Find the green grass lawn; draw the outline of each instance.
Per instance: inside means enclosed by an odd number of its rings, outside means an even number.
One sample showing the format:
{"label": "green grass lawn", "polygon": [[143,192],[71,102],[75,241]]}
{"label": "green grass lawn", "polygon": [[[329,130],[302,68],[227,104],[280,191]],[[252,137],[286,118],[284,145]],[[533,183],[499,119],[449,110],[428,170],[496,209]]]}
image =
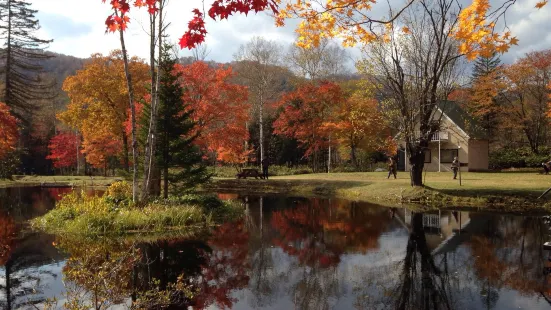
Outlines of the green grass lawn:
{"label": "green grass lawn", "polygon": [[551,200],[551,193],[541,201],[535,199],[551,185],[551,175],[542,175],[535,172],[516,172],[486,173],[462,172],[462,186],[459,185],[459,180],[454,180],[451,172],[429,172],[424,175],[426,189],[411,188],[409,174],[405,172],[398,173],[398,179],[387,179],[387,172],[366,172],[364,173],[336,173],[310,174],[272,177],[269,181],[250,179],[245,180],[219,179],[215,180],[212,186],[213,189],[279,193],[314,195],[319,194],[359,200],[370,201],[385,204],[394,204],[398,202],[411,202],[436,203],[447,205],[521,205],[525,204],[542,205],[546,202]]}
{"label": "green grass lawn", "polygon": [[[498,194],[515,195],[537,198],[544,190],[551,186],[551,175],[546,175],[525,172],[521,173],[512,172],[504,173],[486,173],[462,172],[461,178],[462,182],[461,187],[458,179],[454,181],[451,173],[441,172],[427,172],[424,176],[425,186],[437,191],[448,194],[473,196],[474,195],[494,195]],[[364,184],[360,187],[366,187],[374,189],[386,189],[393,190],[410,188],[410,180],[408,172],[399,173],[397,179],[386,179],[387,173],[379,172],[369,172],[365,173],[339,173],[298,175],[272,178],[279,180],[318,180],[342,182],[359,182]]]}

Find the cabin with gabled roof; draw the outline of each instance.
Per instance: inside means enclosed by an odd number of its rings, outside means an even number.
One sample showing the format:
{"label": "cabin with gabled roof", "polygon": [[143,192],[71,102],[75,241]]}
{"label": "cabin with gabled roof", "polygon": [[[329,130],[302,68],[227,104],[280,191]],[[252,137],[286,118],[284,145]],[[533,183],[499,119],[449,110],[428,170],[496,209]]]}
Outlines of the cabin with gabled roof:
{"label": "cabin with gabled roof", "polygon": [[[433,135],[428,147],[425,151],[425,161],[424,170],[431,172],[451,172],[451,164],[456,155],[461,163],[461,171],[485,171],[489,170],[489,143],[488,138],[484,131],[459,105],[454,102],[447,102],[438,106],[438,110],[434,117],[441,120],[440,126],[440,130]],[[409,171],[409,165],[407,152],[404,141],[399,141],[398,164],[398,169],[402,171]]]}

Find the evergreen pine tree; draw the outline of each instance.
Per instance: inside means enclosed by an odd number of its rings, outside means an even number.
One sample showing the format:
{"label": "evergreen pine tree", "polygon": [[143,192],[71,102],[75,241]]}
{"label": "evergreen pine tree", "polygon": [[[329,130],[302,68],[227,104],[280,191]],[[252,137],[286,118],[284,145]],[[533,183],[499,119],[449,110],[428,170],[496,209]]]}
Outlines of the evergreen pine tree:
{"label": "evergreen pine tree", "polygon": [[493,53],[490,57],[479,56],[475,61],[473,69],[472,78],[473,81],[492,72],[501,65],[501,61],[497,53]]}
{"label": "evergreen pine tree", "polygon": [[3,75],[5,86],[3,100],[11,109],[16,117],[29,124],[36,101],[43,99],[53,99],[56,95],[54,91],[55,81],[46,79],[41,76],[42,68],[39,61],[53,57],[43,51],[52,40],[45,40],[37,38],[34,34],[40,27],[39,22],[35,15],[37,11],[30,8],[31,3],[19,0],[0,0],[0,36],[5,41],[4,48],[0,54],[0,58],[4,66]]}
{"label": "evergreen pine tree", "polygon": [[[178,59],[170,54],[171,46],[165,45],[161,56],[159,71],[161,75],[159,97],[157,130],[158,134],[156,153],[158,167],[162,170],[164,182],[163,194],[166,199],[168,195],[168,183],[182,190],[189,190],[199,184],[206,182],[212,176],[206,171],[206,167],[202,162],[202,153],[193,143],[197,135],[193,133],[196,124],[191,118],[191,112],[188,105],[182,101],[183,90],[178,81],[180,75],[174,74],[173,69]],[[144,109],[145,115],[150,109]],[[146,120],[150,118],[145,116]]]}
{"label": "evergreen pine tree", "polygon": [[[488,57],[479,56],[475,61],[471,80],[473,88],[473,97],[470,102],[467,103],[468,111],[476,119],[478,119],[480,127],[484,130],[490,142],[492,142],[498,125],[497,114],[499,105],[498,96],[491,98],[491,103],[487,103],[487,99],[481,98],[482,102],[477,102],[477,98],[482,94],[484,98],[484,94],[490,92],[489,87],[500,78],[499,71],[496,71],[501,64],[499,56],[495,53]],[[483,113],[479,111],[487,111]],[[477,92],[482,91],[482,93]]]}

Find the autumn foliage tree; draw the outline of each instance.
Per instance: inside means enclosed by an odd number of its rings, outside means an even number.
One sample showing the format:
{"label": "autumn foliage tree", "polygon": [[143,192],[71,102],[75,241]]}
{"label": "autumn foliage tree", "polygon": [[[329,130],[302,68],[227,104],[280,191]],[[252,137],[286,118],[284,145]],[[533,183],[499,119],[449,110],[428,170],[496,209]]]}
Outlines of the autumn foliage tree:
{"label": "autumn foliage tree", "polygon": [[80,135],[70,132],[61,132],[52,138],[48,146],[50,153],[46,158],[52,160],[55,168],[71,168],[77,166],[78,157],[81,150]]}
{"label": "autumn foliage tree", "polygon": [[179,82],[181,87],[185,90],[182,97],[182,101],[189,105],[198,135],[196,142],[204,151],[216,155],[217,160],[230,163],[242,163],[246,161],[250,152],[244,145],[250,136],[245,126],[249,118],[246,87],[231,83],[233,72],[231,67],[225,68],[221,66],[217,68],[212,68],[204,62],[196,62],[188,66],[175,65],[175,73],[180,75]]}
{"label": "autumn foliage tree", "polygon": [[18,138],[18,122],[16,118],[11,114],[10,109],[6,104],[0,102],[0,159],[4,159],[7,155],[15,150],[16,145]]}
{"label": "autumn foliage tree", "polygon": [[330,146],[330,135],[336,130],[330,124],[334,122],[334,114],[333,110],[340,105],[343,100],[343,95],[340,86],[329,82],[325,82],[319,85],[309,83],[299,87],[294,91],[288,93],[282,97],[278,104],[281,107],[282,111],[278,118],[274,123],[274,134],[295,138],[306,150],[305,156],[310,156],[312,159],[314,172],[318,170],[319,154]]}
{"label": "autumn foliage tree", "polygon": [[[225,2],[216,0],[211,3],[207,13],[210,18],[223,20],[234,14],[247,14],[250,12],[257,12],[269,10],[276,14],[277,10],[277,0],[249,0],[251,1],[242,0]],[[139,0],[135,1],[125,0],[110,0],[109,2],[114,12],[106,19],[105,23],[109,31],[125,30],[130,22],[129,14],[132,7],[139,8],[146,8],[150,14],[155,14],[158,10],[158,6],[159,0]],[[200,9],[196,8],[192,10],[193,16],[192,20],[188,24],[188,28],[180,39],[179,43],[181,48],[192,48],[204,42],[207,32],[205,26],[204,6]],[[106,0],[101,1],[106,3]]]}
{"label": "autumn foliage tree", "polygon": [[[120,51],[113,51],[107,56],[96,54],[92,55],[92,59],[80,70],[75,75],[67,77],[63,85],[63,90],[67,92],[70,100],[67,110],[59,114],[58,118],[67,125],[78,130],[82,133],[83,145],[83,151],[87,156],[88,161],[97,167],[103,167],[105,163],[105,158],[115,154],[107,154],[112,151],[116,144],[121,147],[116,153],[122,152],[122,159],[125,167],[128,171],[129,165],[129,148],[128,135],[125,129],[125,122],[129,116],[128,112],[129,108],[128,93],[126,86],[123,59]],[[137,58],[131,58],[130,69],[135,81],[135,100],[142,98],[147,92],[146,86],[149,80],[149,67],[144,62]],[[103,154],[104,149],[107,153]]]}
{"label": "autumn foliage tree", "polygon": [[[317,2],[313,6],[312,1],[293,0],[288,2],[281,8],[276,16],[276,24],[282,26],[286,19],[297,18],[301,20],[297,30],[299,37],[299,45],[308,48],[314,46],[319,46],[324,38],[341,38],[345,46],[352,46],[372,43],[383,37],[390,37],[402,22],[400,20],[408,9],[423,1],[410,0],[405,3],[395,4],[389,4],[388,11],[391,13],[387,16],[376,16],[372,10],[375,2],[367,0],[354,1],[350,0],[328,0]],[[511,45],[516,45],[518,41],[508,30],[502,34],[495,32],[496,20],[516,1],[510,1],[505,5],[492,9],[488,0],[473,0],[471,4],[464,8],[460,4],[450,0],[442,2],[445,10],[441,12],[453,10],[456,17],[454,22],[446,30],[448,38],[461,42],[456,47],[457,53],[466,55],[469,59],[474,60],[478,55],[488,56],[495,52],[506,52]],[[402,29],[407,33],[410,26],[404,25]],[[547,3],[543,0],[540,4]]]}
{"label": "autumn foliage tree", "polygon": [[368,152],[381,151],[393,157],[396,153],[392,146],[392,138],[388,139],[390,135],[390,130],[383,115],[379,110],[379,103],[374,97],[372,92],[367,90],[374,88],[367,85],[370,82],[364,81],[352,82],[345,84],[343,88],[348,92],[343,100],[339,101],[340,105],[336,109],[333,123],[330,124],[334,127],[336,138],[340,145],[345,147],[350,153],[350,159],[353,165],[357,167],[357,154],[358,150]]}
{"label": "autumn foliage tree", "polygon": [[551,50],[546,50],[530,53],[513,64],[506,66],[503,73],[505,79],[495,84],[499,86],[505,86],[501,91],[505,93],[499,98],[503,101],[503,107],[500,112],[502,120],[500,127],[503,129],[512,129],[520,133],[528,143],[533,153],[538,153],[542,145],[546,138],[546,132],[549,127],[549,120],[546,114],[549,109],[549,97],[550,91],[547,86],[551,81]]}

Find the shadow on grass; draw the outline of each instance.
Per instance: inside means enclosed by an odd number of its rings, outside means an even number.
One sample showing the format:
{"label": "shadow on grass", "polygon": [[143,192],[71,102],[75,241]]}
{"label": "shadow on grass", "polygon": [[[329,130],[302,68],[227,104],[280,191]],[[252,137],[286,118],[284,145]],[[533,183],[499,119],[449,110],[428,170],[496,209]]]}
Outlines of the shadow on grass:
{"label": "shadow on grass", "polygon": [[234,193],[287,193],[291,192],[308,193],[312,193],[316,195],[327,196],[334,195],[338,189],[349,189],[372,184],[372,182],[358,181],[319,180],[280,180],[244,179],[223,179],[214,181],[210,184],[205,186],[205,190],[213,190]]}

